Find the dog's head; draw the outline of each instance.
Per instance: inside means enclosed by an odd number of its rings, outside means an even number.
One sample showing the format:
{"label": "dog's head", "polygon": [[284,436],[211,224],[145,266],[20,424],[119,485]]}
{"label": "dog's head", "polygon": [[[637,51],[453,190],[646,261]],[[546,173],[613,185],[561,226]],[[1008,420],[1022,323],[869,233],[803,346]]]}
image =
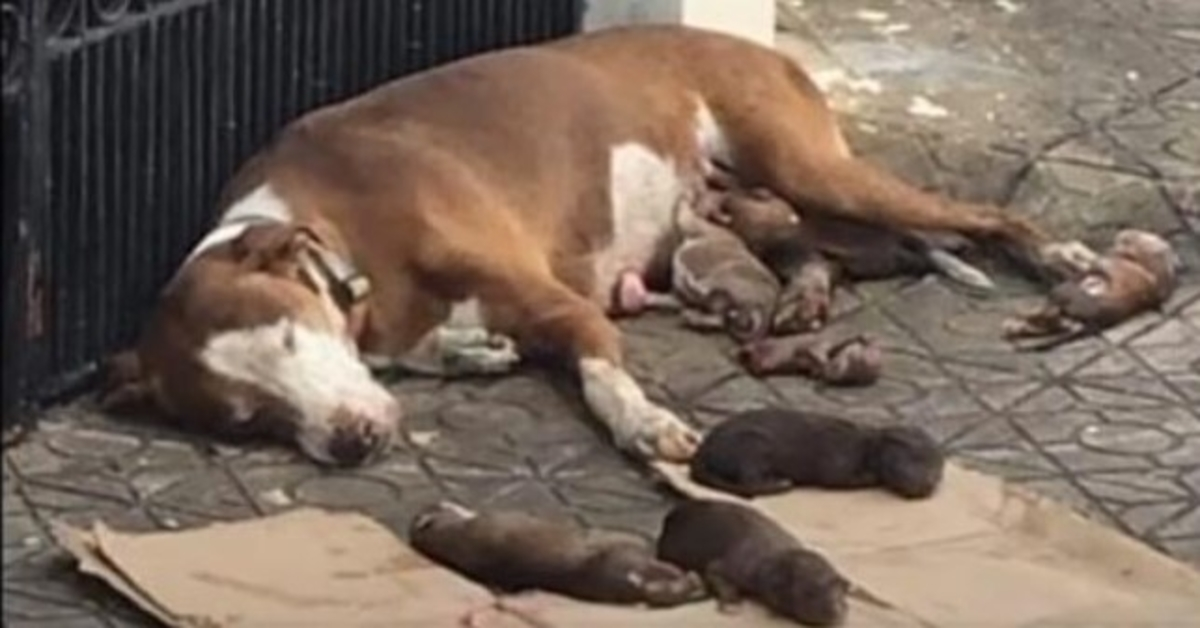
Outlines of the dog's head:
{"label": "dog's head", "polygon": [[354,337],[363,317],[364,281],[310,229],[282,223],[221,226],[208,236],[215,239],[188,260],[165,289],[135,349],[112,359],[109,384],[100,402],[111,409],[137,405],[166,413],[198,429],[233,434],[268,434],[294,440],[309,457],[324,463],[347,465],[363,463],[389,445],[400,414],[397,400],[374,380],[359,358]]}

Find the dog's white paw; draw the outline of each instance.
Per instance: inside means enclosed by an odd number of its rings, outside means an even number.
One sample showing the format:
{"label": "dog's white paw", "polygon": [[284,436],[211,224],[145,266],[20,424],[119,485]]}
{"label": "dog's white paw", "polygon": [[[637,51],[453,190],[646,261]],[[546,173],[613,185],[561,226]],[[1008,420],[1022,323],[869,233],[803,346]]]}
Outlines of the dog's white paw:
{"label": "dog's white paw", "polygon": [[684,463],[691,458],[699,444],[699,434],[671,412],[651,402],[631,376],[621,367],[601,358],[583,358],[579,365],[585,399],[593,412],[611,431],[615,444],[621,449],[644,458]]}
{"label": "dog's white paw", "polygon": [[700,434],[670,411],[651,402],[647,401],[635,411],[640,415],[632,419],[639,427],[626,444],[625,448],[642,457],[647,459],[678,463],[685,463],[692,458],[700,442]]}
{"label": "dog's white paw", "polygon": [[493,334],[482,328],[446,328],[439,332],[438,345],[440,356],[440,361],[445,372],[452,375],[500,374],[510,372],[521,359],[513,338],[498,334]]}

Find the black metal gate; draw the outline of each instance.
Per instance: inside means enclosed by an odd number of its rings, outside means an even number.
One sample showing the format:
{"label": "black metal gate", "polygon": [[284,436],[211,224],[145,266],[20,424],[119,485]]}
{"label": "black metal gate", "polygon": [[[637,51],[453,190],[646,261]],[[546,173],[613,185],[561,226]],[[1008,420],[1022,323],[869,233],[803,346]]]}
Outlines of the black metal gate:
{"label": "black metal gate", "polygon": [[574,33],[581,19],[582,0],[3,0],[3,317],[3,406],[6,423],[22,413],[14,409],[77,389],[102,355],[129,342],[157,292],[207,222],[221,184],[244,158],[294,115],[392,77],[484,50]]}

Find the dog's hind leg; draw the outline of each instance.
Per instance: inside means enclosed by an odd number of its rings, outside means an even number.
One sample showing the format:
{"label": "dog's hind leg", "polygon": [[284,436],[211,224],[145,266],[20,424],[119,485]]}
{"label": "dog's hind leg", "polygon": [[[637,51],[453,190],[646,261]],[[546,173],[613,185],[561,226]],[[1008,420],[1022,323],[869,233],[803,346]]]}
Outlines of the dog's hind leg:
{"label": "dog's hind leg", "polygon": [[734,151],[738,176],[749,184],[765,186],[798,206],[891,229],[952,231],[975,238],[995,240],[1022,261],[1041,268],[1042,247],[1049,242],[1045,234],[1029,220],[993,206],[954,201],[936,194],[926,193],[862,159],[853,156],[837,126],[833,113],[825,106],[816,106],[805,86],[797,83],[795,90],[779,90],[795,97],[781,99],[770,107],[754,107],[760,114],[719,120]]}

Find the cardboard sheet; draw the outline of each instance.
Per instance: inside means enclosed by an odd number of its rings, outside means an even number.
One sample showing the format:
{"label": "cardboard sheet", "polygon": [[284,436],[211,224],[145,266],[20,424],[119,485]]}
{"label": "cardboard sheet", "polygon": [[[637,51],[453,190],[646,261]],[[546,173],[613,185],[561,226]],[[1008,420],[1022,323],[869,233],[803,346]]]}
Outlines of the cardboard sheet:
{"label": "cardboard sheet", "polygon": [[[1096,626],[1099,620],[1108,625],[1200,626],[1200,573],[1130,538],[1087,519],[1064,506],[994,478],[950,464],[943,485],[932,499],[914,502],[901,500],[881,491],[834,492],[806,490],[746,502],[691,483],[684,467],[663,464],[656,467],[668,482],[686,495],[742,501],[766,513],[811,547],[820,550],[848,577],[907,617],[927,626]],[[849,625],[879,625],[852,610]]]}
{"label": "cardboard sheet", "polygon": [[[942,490],[930,501],[906,502],[877,491],[843,492],[801,491],[748,502],[783,524],[807,544],[825,553],[836,566],[877,599],[852,599],[848,626],[879,628],[998,626],[1025,628],[1116,626],[1200,626],[1200,574],[1116,532],[1082,518],[1066,508],[993,478],[950,466]],[[365,516],[305,508],[270,517],[185,531],[126,535],[97,524],[91,530],[57,529],[59,542],[80,560],[80,570],[101,578],[168,626],[211,627],[455,627],[472,614],[487,628],[586,628],[618,625],[651,628],[766,628],[792,625],[748,604],[736,615],[722,615],[710,601],[664,611],[589,604],[542,592],[496,598],[483,588],[420,557],[386,529]],[[691,484],[681,466],[656,466],[665,479],[685,494],[741,501]]]}
{"label": "cardboard sheet", "polygon": [[80,559],[81,570],[101,578],[168,626],[207,627],[300,627],[393,628],[399,626],[456,626],[459,618],[474,609],[491,607],[495,600],[487,590],[426,561],[374,520],[352,513],[334,513],[305,508],[270,517],[182,531],[145,534],[122,534],[97,523],[89,532],[63,527],[55,532],[61,544]]}

